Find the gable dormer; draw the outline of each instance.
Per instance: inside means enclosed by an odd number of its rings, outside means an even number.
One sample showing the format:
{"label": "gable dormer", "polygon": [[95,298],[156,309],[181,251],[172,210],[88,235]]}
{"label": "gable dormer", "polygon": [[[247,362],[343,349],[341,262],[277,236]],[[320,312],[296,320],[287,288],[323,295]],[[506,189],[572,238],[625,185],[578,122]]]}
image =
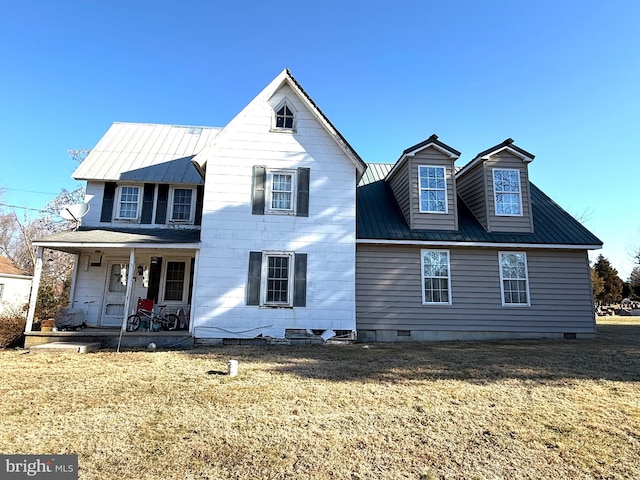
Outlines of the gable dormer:
{"label": "gable dormer", "polygon": [[431,135],[428,139],[405,150],[385,179],[393,192],[407,223],[411,229],[446,230],[454,230],[458,229],[456,184],[454,163],[461,153],[439,141],[437,135]]}
{"label": "gable dormer", "polygon": [[480,153],[456,174],[459,195],[488,232],[505,232],[534,233],[528,170],[528,164],[534,159],[534,155],[514,145],[512,139],[508,139],[503,142]]}

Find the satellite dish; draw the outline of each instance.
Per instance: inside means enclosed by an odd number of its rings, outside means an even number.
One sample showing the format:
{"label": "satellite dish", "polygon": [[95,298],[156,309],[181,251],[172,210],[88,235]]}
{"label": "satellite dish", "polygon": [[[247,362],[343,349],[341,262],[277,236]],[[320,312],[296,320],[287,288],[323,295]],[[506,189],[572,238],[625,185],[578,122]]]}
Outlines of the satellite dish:
{"label": "satellite dish", "polygon": [[90,208],[90,205],[86,203],[80,203],[82,204],[67,205],[62,208],[60,212],[60,215],[63,219],[68,220],[78,221],[87,214]]}

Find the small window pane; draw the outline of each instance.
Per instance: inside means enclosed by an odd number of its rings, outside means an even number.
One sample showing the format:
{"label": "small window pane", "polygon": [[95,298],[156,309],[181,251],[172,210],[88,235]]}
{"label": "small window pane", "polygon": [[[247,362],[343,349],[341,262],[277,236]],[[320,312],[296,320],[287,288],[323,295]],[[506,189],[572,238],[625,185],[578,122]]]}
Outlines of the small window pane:
{"label": "small window pane", "polygon": [[293,129],[293,125],[294,115],[291,109],[287,105],[283,105],[276,113],[276,127],[279,128]]}
{"label": "small window pane", "polygon": [[189,221],[191,218],[191,208],[193,191],[190,189],[174,189],[174,195],[172,216],[172,220],[181,221]]}
{"label": "small window pane", "polygon": [[167,267],[164,299],[174,301],[183,301],[183,296],[186,267],[186,262],[167,261]]}
{"label": "small window pane", "polygon": [[271,197],[271,208],[281,210],[292,210],[293,183],[293,176],[290,174],[273,174]]}
{"label": "small window pane", "polygon": [[445,171],[444,167],[419,166],[420,212],[427,212],[446,213],[446,190]]}
{"label": "small window pane", "polygon": [[139,192],[139,187],[122,187],[120,194],[119,217],[123,219],[137,219],[137,212]]}
{"label": "small window pane", "polygon": [[450,303],[449,280],[449,252],[445,251],[422,251],[423,267],[424,291],[424,299],[425,303]]}
{"label": "small window pane", "polygon": [[517,216],[521,215],[521,205],[520,180],[519,171],[515,170],[501,170],[493,169],[496,215],[508,215]]}
{"label": "small window pane", "polygon": [[289,257],[279,256],[269,256],[267,260],[267,284],[266,301],[269,303],[288,303],[289,268]]}
{"label": "small window pane", "polygon": [[503,295],[505,304],[528,304],[527,283],[526,255],[523,253],[500,253],[500,264],[502,277]]}

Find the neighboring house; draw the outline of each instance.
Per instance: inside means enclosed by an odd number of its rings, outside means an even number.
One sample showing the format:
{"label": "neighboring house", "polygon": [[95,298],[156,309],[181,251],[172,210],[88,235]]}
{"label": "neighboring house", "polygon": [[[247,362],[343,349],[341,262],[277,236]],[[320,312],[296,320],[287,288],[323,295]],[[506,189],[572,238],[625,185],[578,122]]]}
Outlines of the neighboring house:
{"label": "neighboring house", "polygon": [[394,165],[371,164],[367,166],[286,69],[223,128],[115,123],[72,176],[88,183],[86,200],[91,207],[80,228],[39,240],[38,279],[43,247],[75,253],[78,259],[71,290],[71,304],[86,307],[88,325],[117,328],[134,309],[137,298],[149,298],[190,315],[189,331],[200,341],[226,338],[285,337],[289,332],[305,330],[330,335],[356,333],[364,340],[385,341],[506,337],[579,336],[595,334],[587,250],[601,247],[601,242],[529,182],[527,166],[534,156],[507,141],[482,153],[457,172],[454,162],[461,154],[434,137],[406,150]]}
{"label": "neighboring house", "polygon": [[3,256],[0,256],[0,314],[17,313],[24,315],[25,311],[24,307],[29,302],[29,298],[32,282],[32,277],[18,267],[10,260]]}

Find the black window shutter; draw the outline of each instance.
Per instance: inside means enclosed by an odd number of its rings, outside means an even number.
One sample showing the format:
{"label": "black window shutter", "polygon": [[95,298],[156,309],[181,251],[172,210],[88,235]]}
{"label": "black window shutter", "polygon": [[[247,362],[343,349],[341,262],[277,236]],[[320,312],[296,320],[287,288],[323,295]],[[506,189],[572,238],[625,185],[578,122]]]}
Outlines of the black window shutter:
{"label": "black window shutter", "polygon": [[310,172],[310,168],[298,168],[298,178],[297,205],[296,214],[297,216],[308,217],[309,211],[309,194]]}
{"label": "black window shutter", "polygon": [[204,188],[202,185],[198,185],[196,189],[195,220],[195,225],[201,225],[202,223],[203,204]]}
{"label": "black window shutter", "polygon": [[105,182],[100,222],[111,222],[113,213],[114,201],[116,186],[116,182]]}
{"label": "black window shutter", "polygon": [[262,268],[262,252],[250,252],[247,289],[246,298],[246,305],[260,305],[260,300],[261,270]]}
{"label": "black window shutter", "polygon": [[306,307],[306,298],[307,254],[296,253],[294,263],[294,280],[293,303],[294,307]]}
{"label": "black window shutter", "polygon": [[257,215],[264,215],[265,205],[265,196],[266,174],[266,167],[262,166],[253,166],[253,178],[252,201],[252,214]]}
{"label": "black window shutter", "polygon": [[144,186],[141,220],[141,224],[152,224],[153,204],[154,194],[155,188],[155,184],[145,183]]}
{"label": "black window shutter", "polygon": [[155,224],[163,224],[167,223],[167,217],[168,197],[169,185],[165,184],[160,184],[158,187],[158,195],[156,213],[156,217]]}
{"label": "black window shutter", "polygon": [[147,299],[153,299],[157,304],[158,299],[162,266],[162,257],[156,257],[156,262],[152,261],[149,268],[149,280],[147,292]]}

